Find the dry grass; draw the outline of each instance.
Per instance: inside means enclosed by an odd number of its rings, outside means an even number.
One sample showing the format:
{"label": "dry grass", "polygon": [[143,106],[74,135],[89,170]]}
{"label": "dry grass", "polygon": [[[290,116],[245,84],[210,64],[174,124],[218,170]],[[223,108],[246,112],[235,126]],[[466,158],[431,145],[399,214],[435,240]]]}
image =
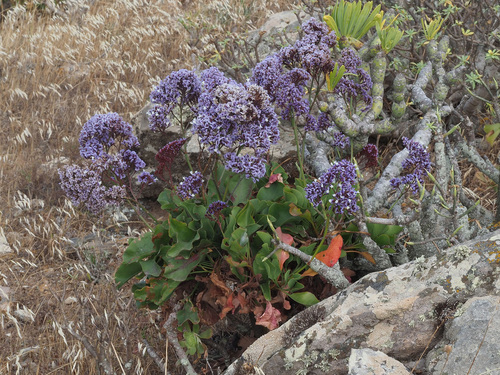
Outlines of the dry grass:
{"label": "dry grass", "polygon": [[[99,374],[96,357],[102,356],[116,373],[153,374],[159,371],[145,349],[144,337],[160,355],[165,349],[157,324],[163,317],[136,309],[128,289],[116,291],[112,277],[125,246],[125,238],[141,227],[130,223],[120,224],[111,217],[98,221],[74,209],[58,188],[57,167],[78,159],[78,135],[81,127],[94,113],[117,112],[128,120],[145,104],[152,86],[174,69],[189,68],[199,64],[198,57],[210,55],[207,38],[230,31],[234,34],[259,26],[269,14],[291,7],[295,2],[276,2],[240,0],[197,1],[91,0],[65,0],[64,16],[56,16],[27,7],[12,8],[0,25],[0,199],[2,203],[0,224],[14,252],[0,261],[0,287],[9,288],[10,310],[0,313],[0,374]],[[89,241],[77,241],[86,236]]]}

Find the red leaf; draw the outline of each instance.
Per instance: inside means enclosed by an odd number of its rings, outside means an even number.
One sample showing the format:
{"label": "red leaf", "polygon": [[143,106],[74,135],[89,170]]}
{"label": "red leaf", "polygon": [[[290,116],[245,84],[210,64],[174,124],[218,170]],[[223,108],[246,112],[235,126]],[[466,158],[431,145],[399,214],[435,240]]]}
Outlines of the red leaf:
{"label": "red leaf", "polygon": [[281,314],[279,310],[273,307],[269,301],[266,301],[266,308],[263,314],[255,318],[257,319],[255,324],[264,326],[271,330],[277,329],[281,320]]}
{"label": "red leaf", "polygon": [[283,179],[281,174],[272,174],[270,177],[268,183],[264,186],[267,188],[269,188],[273,183],[277,181],[283,183]]}
{"label": "red leaf", "polygon": [[315,258],[319,260],[329,267],[333,267],[337,262],[340,257],[341,253],[341,249],[343,245],[343,240],[340,234],[336,236],[336,237],[332,239],[328,247],[325,251],[318,253]]}
{"label": "red leaf", "polygon": [[288,245],[292,245],[293,243],[293,238],[290,234],[284,233],[281,231],[281,227],[277,227],[279,228],[276,228],[276,232],[280,241]]}
{"label": "red leaf", "polygon": [[219,315],[220,319],[222,319],[226,316],[229,311],[231,311],[234,313],[235,308],[236,308],[233,303],[233,294],[230,294],[228,298],[227,299],[226,304],[223,308],[221,313]]}
{"label": "red leaf", "polygon": [[[342,236],[338,235],[332,239],[327,249],[327,250],[320,252],[314,257],[319,260],[329,267],[333,267],[337,262],[340,257],[341,253],[341,249],[343,245],[343,241]],[[311,269],[307,269],[302,275],[303,277],[308,276],[314,276],[318,273]]]}
{"label": "red leaf", "polygon": [[283,268],[283,265],[284,263],[289,257],[290,256],[288,252],[284,251],[281,249],[280,249],[276,252],[277,258],[278,256],[280,270],[284,269]]}

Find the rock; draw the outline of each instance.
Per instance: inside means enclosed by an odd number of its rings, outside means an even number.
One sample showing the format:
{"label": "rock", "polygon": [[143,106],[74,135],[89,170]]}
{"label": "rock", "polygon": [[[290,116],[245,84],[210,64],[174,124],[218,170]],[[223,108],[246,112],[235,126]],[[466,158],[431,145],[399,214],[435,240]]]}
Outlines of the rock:
{"label": "rock", "polygon": [[78,302],[77,298],[72,296],[69,297],[64,300],[64,304],[69,305],[73,304]]}
{"label": "rock", "polygon": [[398,361],[386,355],[385,353],[366,348],[367,349],[352,349],[348,364],[349,368],[348,375],[410,375],[405,366]]}
{"label": "rock", "polygon": [[[489,320],[492,338],[499,336],[498,310],[493,309],[496,302],[490,297],[500,295],[500,230],[442,251],[439,255],[428,258],[421,258],[403,265],[367,275],[343,291],[307,309],[293,317],[282,326],[257,340],[245,351],[241,358],[228,368],[224,374],[238,374],[238,368],[245,363],[250,363],[261,368],[265,374],[277,374],[281,372],[346,375],[349,370],[348,364],[352,349],[370,348],[382,352],[404,364],[413,364],[422,354],[437,347],[429,363],[438,375],[446,359],[438,349],[447,345],[468,346],[468,350],[475,353],[479,345],[472,346],[466,343],[465,337],[477,336],[480,344]],[[481,368],[498,369],[498,346],[485,339],[484,354],[481,358]],[[444,324],[462,310],[465,317],[450,323],[449,333],[443,338]],[[473,359],[466,357],[461,365],[461,369],[470,367]],[[460,324],[467,332],[464,337],[459,335],[460,329],[453,324]],[[458,346],[453,348],[456,352],[457,357],[461,355]],[[459,303],[464,303],[464,308],[457,310]],[[490,351],[496,355],[488,358]],[[478,305],[483,310],[479,314]],[[466,326],[467,322],[475,325]]]}
{"label": "rock", "polygon": [[24,322],[34,322],[35,318],[35,314],[29,309],[27,307],[23,306],[23,308],[18,308],[14,311],[13,315],[17,318]]}
{"label": "rock", "polygon": [[4,230],[0,228],[0,257],[8,254],[13,253],[13,251],[8,242],[3,231]]}
{"label": "rock", "polygon": [[8,312],[10,309],[10,298],[9,294],[10,292],[10,288],[6,286],[0,286],[0,314],[3,312]]}
{"label": "rock", "polygon": [[456,310],[453,317],[446,326],[444,338],[427,356],[427,366],[430,375],[464,373],[470,369],[469,375],[490,374],[500,374],[500,296],[487,296],[485,297],[475,297],[469,300]]}

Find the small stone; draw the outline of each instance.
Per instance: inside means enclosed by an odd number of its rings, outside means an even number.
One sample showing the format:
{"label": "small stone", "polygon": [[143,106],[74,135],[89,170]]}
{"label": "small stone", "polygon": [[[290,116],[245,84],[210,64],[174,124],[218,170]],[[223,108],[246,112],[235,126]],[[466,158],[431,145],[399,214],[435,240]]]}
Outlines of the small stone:
{"label": "small stone", "polygon": [[13,315],[17,318],[24,322],[34,322],[35,318],[35,314],[32,311],[25,307],[21,308],[23,309],[18,308],[18,309],[14,311]]}
{"label": "small stone", "polygon": [[9,296],[10,288],[5,286],[0,286],[0,313],[4,311],[8,311],[9,310],[10,300]]}
{"label": "small stone", "polygon": [[70,305],[75,303],[78,302],[77,298],[72,296],[67,298],[66,298],[64,302],[66,305]]}
{"label": "small stone", "polygon": [[1,256],[12,253],[13,251],[10,246],[4,234],[3,229],[0,228],[0,256]]}

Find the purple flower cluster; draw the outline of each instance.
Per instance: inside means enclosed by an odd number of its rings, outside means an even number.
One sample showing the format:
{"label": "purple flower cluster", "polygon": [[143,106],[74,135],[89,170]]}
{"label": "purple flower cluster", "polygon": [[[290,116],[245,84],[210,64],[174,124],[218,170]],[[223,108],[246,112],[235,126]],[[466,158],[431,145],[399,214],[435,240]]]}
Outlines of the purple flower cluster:
{"label": "purple flower cluster", "polygon": [[81,156],[86,159],[90,159],[99,158],[105,154],[109,154],[111,147],[115,146],[117,150],[123,147],[129,149],[139,146],[138,138],[133,135],[132,126],[126,122],[116,113],[108,113],[106,114],[95,114],[89,121],[85,123],[81,131],[79,139]]}
{"label": "purple flower cluster", "polygon": [[429,152],[418,142],[409,139],[403,136],[403,145],[408,149],[409,153],[408,157],[402,162],[402,167],[406,174],[404,176],[392,179],[391,184],[394,188],[398,188],[401,185],[407,185],[412,189],[413,193],[418,194],[419,191],[418,182],[423,184],[424,178],[431,169],[432,165]]}
{"label": "purple flower cluster", "polygon": [[228,207],[228,205],[226,202],[218,200],[211,203],[208,207],[205,216],[210,219],[213,220],[219,217],[220,214],[222,210]]}
{"label": "purple flower cluster", "polygon": [[330,127],[332,126],[332,122],[329,117],[327,113],[321,112],[318,116],[317,120],[311,115],[308,116],[307,122],[305,127],[303,128],[307,131],[313,131],[320,132],[325,131]]}
{"label": "purple flower cluster", "polygon": [[334,48],[337,42],[335,32],[329,30],[328,26],[323,22],[321,22],[314,18],[311,18],[302,24],[302,29],[304,33],[303,37],[297,41],[293,47],[296,51],[296,53],[285,52],[289,56],[298,56],[301,66],[309,72],[313,76],[325,74],[333,70],[334,64],[331,55],[331,48]]}
{"label": "purple flower cluster", "polygon": [[138,177],[138,182],[142,184],[149,185],[153,184],[156,180],[156,178],[150,173],[146,171],[144,171],[140,173]]}
{"label": "purple flower cluster", "polygon": [[126,190],[124,186],[115,185],[107,188],[102,182],[102,176],[103,170],[99,169],[99,165],[92,164],[93,168],[83,168],[75,165],[69,166],[59,170],[59,174],[61,182],[61,187],[76,206],[84,204],[88,210],[95,214],[99,212],[108,205],[118,205],[122,199],[126,196]]}
{"label": "purple flower cluster", "polygon": [[277,107],[282,109],[282,117],[287,120],[291,118],[291,115],[298,116],[309,113],[309,104],[308,100],[303,98],[305,91],[305,87],[311,76],[307,71],[301,68],[294,68],[285,72],[282,52],[268,57],[263,61],[256,65],[253,71],[251,82],[263,87],[269,95],[271,100]]}
{"label": "purple flower cluster", "polygon": [[345,65],[346,71],[335,88],[335,92],[341,94],[347,102],[354,100],[355,102],[361,98],[366,104],[364,111],[366,111],[370,109],[373,102],[371,95],[372,83],[371,77],[365,70],[361,68],[361,60],[351,48],[342,49],[341,56],[338,61],[338,65]]}
{"label": "purple flower cluster", "polygon": [[[126,195],[126,179],[130,177],[130,172],[139,171],[145,167],[145,163],[132,148],[140,146],[138,140],[132,133],[132,126],[126,122],[116,113],[96,114],[83,126],[80,136],[80,153],[83,158],[90,160],[87,168],[71,166],[59,171],[60,180],[62,188],[75,205],[84,204],[92,213],[98,213],[106,206],[112,204],[117,205]],[[139,177],[139,182],[151,183],[153,176],[143,172]]]}
{"label": "purple flower cluster", "polygon": [[308,115],[310,110],[310,102],[304,97],[307,84],[313,80],[323,80],[324,74],[333,70],[334,64],[331,55],[331,50],[336,44],[336,36],[334,32],[330,32],[327,25],[312,18],[302,24],[304,36],[293,45],[282,49],[277,53],[268,57],[254,68],[252,72],[251,82],[255,83],[265,88],[274,104],[282,110],[281,114],[284,120],[288,120],[293,116],[306,115],[306,130],[314,130],[324,127],[325,122]]}
{"label": "purple flower cluster", "polygon": [[173,161],[180,151],[183,146],[187,140],[186,138],[181,138],[170,142],[160,149],[155,156],[155,158],[158,163],[155,173],[160,179],[165,171],[170,174],[171,169]]}
{"label": "purple flower cluster", "polygon": [[264,177],[266,170],[264,162],[262,158],[246,154],[247,155],[237,155],[233,152],[229,152],[224,155],[226,169],[230,170],[236,173],[244,173],[247,179],[252,178],[254,182],[263,177]]}
{"label": "purple flower cluster", "polygon": [[367,144],[362,150],[359,155],[362,156],[367,159],[366,166],[367,167],[373,167],[378,165],[378,150],[376,145],[372,144]]}
{"label": "purple flower cluster", "polygon": [[188,199],[193,198],[200,193],[203,182],[203,176],[201,172],[197,171],[195,172],[191,172],[191,174],[183,179],[183,181],[178,185],[177,190],[177,194],[183,199]]}
{"label": "purple flower cluster", "polygon": [[336,147],[339,149],[343,149],[347,148],[350,144],[350,138],[342,133],[343,132],[336,132],[333,136],[333,141],[332,139],[331,145],[332,147]]}
{"label": "purple flower cluster", "polygon": [[[244,171],[248,177],[255,179],[262,177],[265,172],[264,158],[272,144],[276,144],[279,139],[278,118],[271,104],[268,93],[260,86],[252,84],[242,85],[225,78],[218,69],[212,68],[202,74],[203,93],[200,97],[197,117],[193,123],[193,132],[197,133],[201,143],[208,146],[208,152],[220,154],[222,150],[226,151],[226,168],[237,172]],[[255,156],[237,157],[234,152],[242,149],[253,149]]]}
{"label": "purple flower cluster", "polygon": [[318,206],[322,201],[323,197],[333,193],[331,197],[328,201],[330,205],[329,209],[332,209],[336,214],[351,213],[356,212],[359,208],[356,203],[356,198],[358,193],[354,187],[356,183],[356,172],[354,164],[347,160],[342,160],[337,162],[324,174],[317,180],[307,185],[305,189],[306,197],[314,206]]}
{"label": "purple flower cluster", "polygon": [[198,102],[199,97],[201,93],[201,83],[194,71],[184,69],[173,72],[163,80],[155,87],[150,95],[150,99],[152,103],[156,104],[148,113],[148,117],[150,124],[150,128],[154,131],[163,131],[170,126],[170,121],[169,116],[174,108],[178,106],[182,107],[186,105],[193,109]]}

